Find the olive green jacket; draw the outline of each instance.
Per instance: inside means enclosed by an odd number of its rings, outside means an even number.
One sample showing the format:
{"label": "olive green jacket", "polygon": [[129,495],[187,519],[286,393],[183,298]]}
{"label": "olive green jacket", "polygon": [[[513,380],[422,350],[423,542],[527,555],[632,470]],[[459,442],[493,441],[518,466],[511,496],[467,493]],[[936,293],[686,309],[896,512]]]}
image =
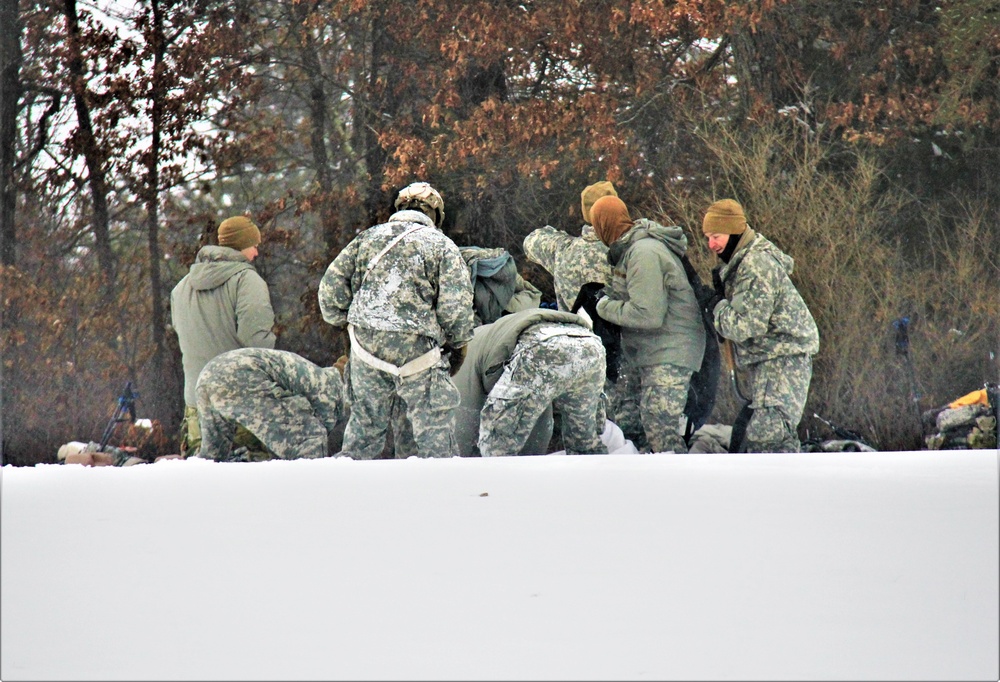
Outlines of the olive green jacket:
{"label": "olive green jacket", "polygon": [[622,326],[621,341],[625,361],[639,367],[670,364],[696,371],[700,367],[706,343],[706,334],[699,306],[680,259],[686,253],[687,239],[679,226],[666,227],[641,218],[614,243],[609,251],[609,260],[616,260],[609,296],[598,301],[597,312],[603,319]]}
{"label": "olive green jacket", "polygon": [[172,325],[178,336],[185,376],[184,396],[186,405],[196,406],[196,387],[198,376],[208,361],[224,352],[245,347],[274,348],[276,340],[273,330],[274,316],[267,285],[251,263],[240,251],[228,247],[205,246],[199,252],[188,274],[176,285],[171,294],[171,309]]}

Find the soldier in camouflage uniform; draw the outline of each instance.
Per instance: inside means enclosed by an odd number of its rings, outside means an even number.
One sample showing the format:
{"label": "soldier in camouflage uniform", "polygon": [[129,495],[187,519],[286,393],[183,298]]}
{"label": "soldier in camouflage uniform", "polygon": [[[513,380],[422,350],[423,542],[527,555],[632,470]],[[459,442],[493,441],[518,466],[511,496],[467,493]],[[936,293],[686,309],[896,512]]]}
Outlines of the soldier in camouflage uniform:
{"label": "soldier in camouflage uniform", "polygon": [[[618,196],[612,182],[601,181],[585,187],[581,194],[581,206],[584,223],[579,237],[574,237],[563,231],[547,225],[528,234],[523,241],[523,249],[528,260],[541,266],[552,275],[558,309],[564,311],[571,312],[582,286],[594,282],[609,284],[612,279],[611,267],[607,260],[608,247],[598,237],[591,224],[591,208],[596,201],[605,196]],[[628,425],[621,422],[626,417],[618,407],[629,398],[628,377],[621,374],[616,382],[606,381],[604,389],[607,417],[626,429]]]}
{"label": "soldier in camouflage uniform", "polygon": [[564,447],[569,454],[607,453],[607,446],[599,439],[605,425],[601,410],[601,391],[605,373],[603,344],[580,316],[559,311],[531,309],[501,317],[497,322],[478,327],[470,344],[467,359],[455,377],[461,396],[456,429],[460,451],[463,456],[473,456],[478,453],[485,457],[522,454],[545,454],[552,434],[554,408],[561,416]]}
{"label": "soldier in camouflage uniform", "polygon": [[[328,440],[343,412],[341,375],[337,367],[323,368],[292,352],[269,349],[247,348],[226,352],[209,361],[199,376],[196,389],[197,403],[202,425],[202,445],[198,456],[221,461],[257,461],[267,459],[318,458],[328,456]],[[237,426],[243,426],[264,445],[266,451],[253,451],[243,447],[234,447]]]}
{"label": "soldier in camouflage uniform", "polygon": [[427,183],[419,182],[402,189],[395,203],[397,210],[387,222],[367,229],[346,246],[329,266],[319,285],[319,305],[325,321],[337,327],[347,326],[351,339],[346,392],[351,412],[344,435],[343,454],[360,459],[373,459],[382,453],[394,401],[402,402],[420,457],[443,457],[457,454],[454,436],[454,411],[460,397],[449,375],[460,367],[473,327],[472,287],[468,269],[456,245],[439,230],[445,213],[442,197]]}
{"label": "soldier in camouflage uniform", "polygon": [[[459,247],[462,256],[469,268],[474,293],[473,298],[474,323],[476,327],[494,322],[505,314],[538,308],[541,302],[541,291],[525,280],[519,274],[513,257],[503,248],[489,248],[474,246]],[[398,459],[417,455],[417,446],[413,439],[412,429],[405,416],[405,408],[397,400],[392,409],[393,455]]]}
{"label": "soldier in camouflage uniform", "polygon": [[591,225],[590,211],[595,201],[604,196],[618,196],[611,182],[602,181],[585,188],[581,194],[581,201],[584,223],[579,237],[573,237],[562,231],[547,225],[528,234],[523,241],[523,247],[526,257],[544,268],[552,275],[559,310],[570,312],[582,285],[591,282],[611,283],[611,268],[607,261],[607,246],[599,239]]}
{"label": "soldier in camouflage uniform", "polygon": [[[595,201],[591,211],[596,232],[609,247],[608,259],[613,268],[613,280],[608,294],[597,301],[596,309],[600,317],[621,327],[623,374],[629,377],[631,401],[623,403],[617,413],[624,433],[643,451],[684,453],[688,451],[680,431],[691,376],[701,365],[706,343],[706,334],[699,305],[681,261],[687,250],[687,238],[679,226],[663,226],[646,219],[632,220],[624,203],[616,197],[608,196]],[[636,418],[622,419],[638,412],[641,431],[632,430]]]}
{"label": "soldier in camouflage uniform", "polygon": [[797,428],[805,407],[812,371],[812,356],[819,351],[819,333],[814,318],[790,278],[794,264],[793,259],[748,226],[742,206],[731,198],[710,205],[702,223],[709,247],[724,263],[713,272],[715,290],[706,286],[699,293],[699,302],[713,314],[717,332],[733,344],[737,367],[745,371],[750,381],[752,415],[748,425],[742,450],[749,452],[801,452]]}

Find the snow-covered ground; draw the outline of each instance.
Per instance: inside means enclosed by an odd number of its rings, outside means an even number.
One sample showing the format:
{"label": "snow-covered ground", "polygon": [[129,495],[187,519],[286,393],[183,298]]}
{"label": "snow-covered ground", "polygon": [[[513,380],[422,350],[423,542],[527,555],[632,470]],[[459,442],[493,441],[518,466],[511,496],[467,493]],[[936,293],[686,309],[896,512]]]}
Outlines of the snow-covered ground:
{"label": "snow-covered ground", "polygon": [[46,465],[2,469],[0,676],[4,680],[371,679],[996,680],[1000,677],[998,453],[991,450],[775,455],[626,455],[382,461],[323,460],[234,464],[176,460],[125,468]]}

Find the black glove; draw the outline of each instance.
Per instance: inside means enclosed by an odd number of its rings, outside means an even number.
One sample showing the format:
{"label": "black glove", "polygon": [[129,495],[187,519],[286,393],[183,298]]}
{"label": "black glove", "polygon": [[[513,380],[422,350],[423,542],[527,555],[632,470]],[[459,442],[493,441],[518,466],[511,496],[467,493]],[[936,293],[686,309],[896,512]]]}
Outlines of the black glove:
{"label": "black glove", "polygon": [[442,349],[448,356],[448,361],[450,366],[449,371],[450,376],[454,377],[460,369],[466,357],[467,345],[457,348],[445,343]]}
{"label": "black glove", "polygon": [[712,288],[702,284],[695,289],[695,295],[700,307],[708,313],[712,314],[715,308],[725,297]]}
{"label": "black glove", "polygon": [[725,288],[721,276],[721,266],[718,266],[712,269],[712,281],[715,292],[719,295],[725,297]]}
{"label": "black glove", "polygon": [[597,282],[585,283],[581,288],[570,312],[576,312],[581,308],[585,309],[592,318],[596,317],[596,304],[605,294],[605,284]]}
{"label": "black glove", "polygon": [[604,284],[592,282],[582,286],[572,309],[574,313],[581,309],[586,310],[593,323],[593,332],[600,337],[605,348],[606,354],[606,376],[612,383],[617,382],[618,377],[621,352],[621,344],[620,340],[621,328],[617,325],[605,320],[598,315],[596,308],[597,302],[606,295]]}

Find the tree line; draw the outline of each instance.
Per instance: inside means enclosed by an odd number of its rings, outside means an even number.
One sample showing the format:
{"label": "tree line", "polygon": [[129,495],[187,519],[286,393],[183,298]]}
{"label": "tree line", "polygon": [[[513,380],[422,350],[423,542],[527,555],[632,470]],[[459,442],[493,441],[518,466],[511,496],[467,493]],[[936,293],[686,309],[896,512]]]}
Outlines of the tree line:
{"label": "tree line", "polygon": [[[140,390],[139,409],[162,429],[148,446],[170,451],[182,409],[179,351],[169,325],[168,294],[224,217],[247,212],[263,229],[260,270],[269,282],[279,324],[279,346],[326,365],[344,351],[344,340],[320,320],[315,291],[324,267],[356,233],[388,216],[396,190],[414,180],[429,180],[446,198],[446,231],[459,245],[503,246],[515,256],[524,275],[551,296],[551,278],[522,258],[522,237],[544,223],[577,232],[581,188],[603,178],[611,180],[634,213],[688,229],[692,258],[705,278],[713,263],[699,234],[701,213],[712,200],[731,195],[745,205],[751,224],[796,259],[795,279],[820,324],[821,342],[808,409],[865,434],[885,449],[920,448],[919,413],[998,377],[998,159],[1000,6],[987,0],[855,2],[818,1],[430,0],[106,0],[0,1],[0,272],[2,292],[0,387],[4,462],[50,461],[59,443],[98,436],[126,379]],[[906,315],[911,321],[913,371],[893,349],[891,322]],[[716,416],[730,420],[734,401],[722,399]],[[823,429],[806,418],[802,437]]]}

